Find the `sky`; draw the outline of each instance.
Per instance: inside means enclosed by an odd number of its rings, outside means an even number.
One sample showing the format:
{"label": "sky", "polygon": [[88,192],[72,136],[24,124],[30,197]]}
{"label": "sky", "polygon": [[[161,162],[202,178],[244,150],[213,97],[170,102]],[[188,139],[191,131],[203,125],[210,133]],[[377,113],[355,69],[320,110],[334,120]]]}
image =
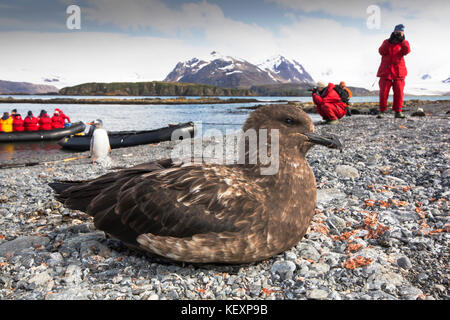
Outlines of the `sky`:
{"label": "sky", "polygon": [[[450,91],[450,85],[441,82],[450,77],[450,42],[448,38],[450,31],[450,0],[346,0],[238,0],[72,0],[8,1],[0,0],[0,79],[4,80],[51,84],[59,88],[87,82],[140,81],[163,80],[179,61],[207,56],[212,50],[257,64],[272,56],[279,54],[302,64],[315,80],[334,82],[345,80],[348,85],[359,86],[374,90],[378,89],[376,74],[380,61],[378,49],[384,39],[388,38],[395,25],[404,23],[406,38],[410,43],[412,52],[405,58],[409,73],[406,82],[406,91],[418,91],[422,89]],[[80,7],[80,29],[68,29],[67,21],[73,22],[73,11],[66,11],[71,4]],[[428,74],[426,81],[421,78]]]}

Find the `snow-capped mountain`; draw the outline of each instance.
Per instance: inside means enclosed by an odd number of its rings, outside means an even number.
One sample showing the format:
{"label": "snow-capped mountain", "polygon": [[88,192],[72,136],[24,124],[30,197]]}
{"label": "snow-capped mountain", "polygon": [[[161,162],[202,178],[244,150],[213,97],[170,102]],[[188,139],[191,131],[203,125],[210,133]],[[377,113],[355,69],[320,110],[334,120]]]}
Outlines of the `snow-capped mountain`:
{"label": "snow-capped mountain", "polygon": [[280,56],[276,59],[269,59],[260,65],[253,64],[245,60],[222,55],[213,50],[207,58],[193,58],[184,62],[179,62],[163,81],[170,82],[182,82],[206,84],[223,87],[250,87],[256,85],[261,85],[287,83],[295,83],[312,82],[313,80],[300,64],[296,62],[291,62]]}
{"label": "snow-capped mountain", "polygon": [[257,66],[262,69],[267,71],[275,75],[275,79],[282,82],[289,83],[311,83],[315,81],[312,78],[304,68],[301,64],[294,60],[291,61],[280,55],[277,55],[266,60],[262,63]]}

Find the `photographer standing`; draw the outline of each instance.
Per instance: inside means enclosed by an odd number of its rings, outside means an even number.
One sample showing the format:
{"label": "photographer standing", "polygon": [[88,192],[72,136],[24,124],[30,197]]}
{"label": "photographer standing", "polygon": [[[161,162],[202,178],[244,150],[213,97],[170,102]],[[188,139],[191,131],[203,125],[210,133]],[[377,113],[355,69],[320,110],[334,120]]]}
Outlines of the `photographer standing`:
{"label": "photographer standing", "polygon": [[411,52],[409,42],[405,40],[404,30],[405,28],[403,24],[399,24],[395,28],[389,39],[385,39],[379,50],[379,52],[382,57],[381,65],[378,70],[377,77],[380,77],[379,84],[380,89],[379,94],[379,109],[380,113],[378,118],[384,118],[384,115],[387,109],[387,103],[389,92],[392,85],[393,88],[394,95],[393,108],[395,112],[395,118],[405,118],[401,111],[402,111],[405,81],[407,71],[404,59],[404,56]]}

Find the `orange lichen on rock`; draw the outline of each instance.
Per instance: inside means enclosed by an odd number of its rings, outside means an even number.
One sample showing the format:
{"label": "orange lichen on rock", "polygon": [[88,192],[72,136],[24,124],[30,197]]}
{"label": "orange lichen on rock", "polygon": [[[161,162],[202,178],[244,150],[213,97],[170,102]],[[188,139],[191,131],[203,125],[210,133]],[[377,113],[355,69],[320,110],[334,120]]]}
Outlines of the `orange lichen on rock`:
{"label": "orange lichen on rock", "polygon": [[375,206],[376,201],[374,200],[369,199],[365,200],[365,205],[369,207],[371,207]]}
{"label": "orange lichen on rock", "polygon": [[362,245],[363,244],[349,243],[347,248],[346,250],[346,254],[348,254],[352,252],[355,252],[361,249]]}
{"label": "orange lichen on rock", "polygon": [[311,225],[311,231],[314,231],[319,232],[323,234],[328,235],[329,231],[328,227],[322,224],[318,223]]}
{"label": "orange lichen on rock", "polygon": [[351,270],[368,265],[372,263],[373,261],[373,259],[367,258],[361,256],[357,256],[357,257],[347,260],[343,265],[346,269],[351,269]]}
{"label": "orange lichen on rock", "polygon": [[262,288],[261,290],[263,294],[264,293],[267,297],[268,296],[273,293],[277,291],[270,289],[266,288]]}
{"label": "orange lichen on rock", "polygon": [[405,206],[409,203],[406,201],[400,201],[395,199],[391,199],[391,201],[394,205],[398,207],[403,206]]}

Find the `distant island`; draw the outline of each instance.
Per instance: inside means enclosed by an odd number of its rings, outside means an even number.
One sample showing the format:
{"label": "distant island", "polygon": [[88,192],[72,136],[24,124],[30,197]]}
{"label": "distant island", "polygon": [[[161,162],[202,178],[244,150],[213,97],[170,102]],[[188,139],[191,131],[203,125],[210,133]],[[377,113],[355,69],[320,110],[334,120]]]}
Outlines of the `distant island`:
{"label": "distant island", "polygon": [[[85,96],[309,96],[312,94],[308,90],[312,88],[313,84],[306,83],[296,84],[282,84],[256,85],[249,88],[226,88],[209,85],[189,83],[152,81],[153,82],[125,82],[103,83],[87,83],[61,89],[58,94],[62,95]],[[377,93],[363,88],[353,87],[349,87],[352,91],[354,96],[364,96],[377,95]]]}
{"label": "distant island", "polygon": [[[59,90],[55,87],[50,85],[41,85],[23,82],[18,82],[4,81],[0,80],[0,94],[7,95],[48,95],[71,96],[145,96],[151,97],[156,96],[172,96],[181,97],[192,96],[205,97],[222,96],[239,97],[272,96],[280,97],[311,96],[310,89],[315,85],[311,83],[290,83],[276,84],[254,85],[248,88],[229,88],[204,84],[194,83],[172,82],[159,81],[143,82],[86,83],[74,86],[66,87]],[[362,88],[349,86],[354,96],[371,96],[378,95],[378,91],[372,91]]]}
{"label": "distant island", "polygon": [[105,96],[254,96],[254,94],[250,89],[228,88],[224,88],[210,85],[187,83],[177,83],[156,81],[150,82],[124,82],[102,83],[87,83],[69,87],[62,88],[59,92],[60,95]]}
{"label": "distant island", "polygon": [[3,94],[58,94],[58,88],[52,85],[36,84],[31,83],[27,82],[19,82],[0,80],[0,93]]}

